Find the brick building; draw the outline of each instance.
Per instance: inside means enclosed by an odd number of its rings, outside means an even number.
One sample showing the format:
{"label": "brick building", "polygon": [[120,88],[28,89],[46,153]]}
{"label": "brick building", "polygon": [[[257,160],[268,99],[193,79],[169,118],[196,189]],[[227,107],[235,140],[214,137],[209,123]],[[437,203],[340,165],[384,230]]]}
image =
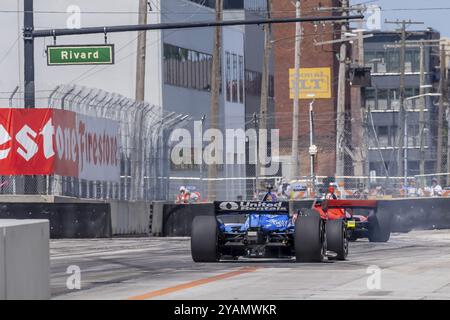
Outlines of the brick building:
{"label": "brick building", "polygon": [[[301,68],[316,68],[329,67],[331,71],[331,99],[316,99],[314,103],[314,128],[315,142],[319,151],[315,166],[317,175],[326,176],[335,174],[336,160],[336,130],[337,80],[339,72],[339,62],[336,56],[339,52],[339,44],[314,45],[318,42],[323,42],[337,39],[341,37],[340,24],[326,23],[327,24],[302,23],[301,60],[300,64]],[[289,94],[289,69],[294,67],[295,37],[295,23],[290,24],[281,24],[273,26],[274,54],[275,95],[276,127],[280,129],[280,158],[283,163],[283,175],[290,176],[292,128],[292,118],[293,102]],[[309,150],[309,116],[308,112],[311,99],[300,100],[299,140],[300,164],[300,176],[308,176],[310,171]],[[340,12],[332,9],[341,7],[340,0],[302,0],[301,5],[301,13],[303,17],[310,16],[323,16],[340,15]],[[278,0],[273,2],[273,17],[278,18],[295,16],[295,2],[288,0]],[[349,105],[348,97],[345,104]]]}

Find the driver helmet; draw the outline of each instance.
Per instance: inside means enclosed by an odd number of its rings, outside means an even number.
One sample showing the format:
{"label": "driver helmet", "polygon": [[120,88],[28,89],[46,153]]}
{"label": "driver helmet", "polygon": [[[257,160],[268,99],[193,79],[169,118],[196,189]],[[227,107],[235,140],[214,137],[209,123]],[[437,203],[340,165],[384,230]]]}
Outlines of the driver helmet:
{"label": "driver helmet", "polygon": [[181,186],[179,190],[180,193],[185,193],[186,191],[186,187],[185,186]]}
{"label": "driver helmet", "polygon": [[191,194],[190,199],[195,202],[199,200],[199,196],[198,193],[195,192]]}

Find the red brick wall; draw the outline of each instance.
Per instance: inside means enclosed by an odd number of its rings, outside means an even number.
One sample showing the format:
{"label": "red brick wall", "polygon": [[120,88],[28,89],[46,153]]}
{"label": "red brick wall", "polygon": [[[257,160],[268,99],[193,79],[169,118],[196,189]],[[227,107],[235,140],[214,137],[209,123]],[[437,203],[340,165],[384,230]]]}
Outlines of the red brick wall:
{"label": "red brick wall", "polygon": [[[315,144],[320,148],[316,166],[316,175],[335,175],[336,113],[337,81],[339,65],[336,55],[339,51],[339,44],[319,46],[314,45],[314,41],[321,42],[340,38],[340,24],[333,25],[329,23],[324,26],[320,24],[316,27],[311,23],[302,23],[303,31],[301,50],[301,67],[331,67],[332,83],[332,99],[317,99],[314,104],[315,116]],[[275,93],[276,127],[280,129],[280,148],[286,147],[285,151],[281,149],[281,154],[290,154],[292,131],[292,116],[293,102],[289,96],[289,68],[294,68],[295,24],[291,24],[280,24],[273,26],[275,81]],[[300,175],[309,175],[309,156],[308,152],[309,144],[309,100],[300,100],[299,146],[300,154]],[[341,14],[331,11],[316,11],[320,7],[340,7],[340,0],[301,0],[301,6],[302,16],[328,16]],[[274,17],[295,17],[295,8],[292,0],[274,0],[273,5],[273,11]]]}

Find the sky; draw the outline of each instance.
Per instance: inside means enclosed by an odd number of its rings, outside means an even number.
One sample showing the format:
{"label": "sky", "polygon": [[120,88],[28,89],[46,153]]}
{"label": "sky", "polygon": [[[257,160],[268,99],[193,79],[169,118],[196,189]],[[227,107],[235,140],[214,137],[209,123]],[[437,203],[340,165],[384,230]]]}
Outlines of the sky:
{"label": "sky", "polygon": [[[413,21],[424,22],[424,25],[410,26],[408,30],[426,29],[427,27],[431,27],[442,33],[441,36],[450,38],[450,0],[429,0],[425,1],[421,0],[377,0],[373,1],[363,0],[350,0],[350,4],[353,5],[363,3],[369,5],[373,4],[378,5],[382,8],[382,22],[386,19],[390,20],[403,19],[407,20],[411,19]],[[383,25],[384,30],[394,29],[396,25]]]}

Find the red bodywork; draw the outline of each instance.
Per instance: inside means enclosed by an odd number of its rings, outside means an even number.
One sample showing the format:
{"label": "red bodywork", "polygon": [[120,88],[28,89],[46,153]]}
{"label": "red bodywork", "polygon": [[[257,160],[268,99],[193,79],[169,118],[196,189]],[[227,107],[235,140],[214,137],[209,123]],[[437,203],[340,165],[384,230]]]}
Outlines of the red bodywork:
{"label": "red bodywork", "polygon": [[[341,200],[324,200],[321,202],[317,202],[314,204],[314,208],[320,215],[323,219],[335,220],[340,219],[348,218],[352,216],[351,209],[355,208],[372,209],[376,209],[377,205],[377,200],[361,200],[343,199]],[[322,208],[328,208],[326,211]]]}

